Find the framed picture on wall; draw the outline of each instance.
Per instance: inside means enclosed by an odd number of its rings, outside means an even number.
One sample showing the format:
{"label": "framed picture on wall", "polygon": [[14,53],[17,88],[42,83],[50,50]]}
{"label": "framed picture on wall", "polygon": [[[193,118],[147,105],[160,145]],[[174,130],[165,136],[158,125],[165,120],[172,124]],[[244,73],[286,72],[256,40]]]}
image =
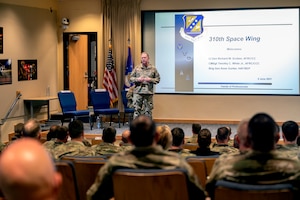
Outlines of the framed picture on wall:
{"label": "framed picture on wall", "polygon": [[36,80],[37,78],[37,60],[18,60],[18,81],[32,80]]}
{"label": "framed picture on wall", "polygon": [[0,27],[0,54],[3,54],[3,27]]}
{"label": "framed picture on wall", "polygon": [[11,59],[0,59],[0,85],[8,84],[12,84],[12,73],[11,68],[12,70],[11,65]]}

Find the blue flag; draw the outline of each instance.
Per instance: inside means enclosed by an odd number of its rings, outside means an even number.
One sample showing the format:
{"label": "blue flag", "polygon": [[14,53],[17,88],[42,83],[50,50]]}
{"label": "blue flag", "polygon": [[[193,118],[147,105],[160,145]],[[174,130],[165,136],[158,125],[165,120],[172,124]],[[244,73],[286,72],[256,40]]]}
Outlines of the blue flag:
{"label": "blue flag", "polygon": [[131,71],[132,73],[133,67],[133,63],[131,53],[131,49],[129,45],[128,47],[128,55],[126,67],[125,72],[124,88],[125,89],[131,87],[133,84],[129,82]]}

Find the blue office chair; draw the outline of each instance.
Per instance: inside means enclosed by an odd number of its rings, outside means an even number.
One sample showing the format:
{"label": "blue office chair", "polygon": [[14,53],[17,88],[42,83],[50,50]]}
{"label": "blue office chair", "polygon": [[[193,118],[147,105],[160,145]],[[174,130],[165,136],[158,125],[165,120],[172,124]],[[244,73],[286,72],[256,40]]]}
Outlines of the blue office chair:
{"label": "blue office chair", "polygon": [[130,125],[130,122],[133,117],[134,110],[133,108],[129,108],[127,104],[128,104],[128,100],[126,96],[127,93],[128,92],[124,90],[122,91],[121,92],[122,97],[122,101],[124,108],[123,123],[123,127],[125,123],[125,117],[127,113],[128,115],[128,121]]}
{"label": "blue office chair", "polygon": [[299,195],[294,189],[293,185],[289,183],[276,184],[268,185],[260,185],[262,184],[257,185],[240,183],[232,182],[224,180],[220,180],[216,182],[216,185],[213,200],[238,200],[242,199],[249,200],[263,200],[267,199],[278,200],[284,199],[287,200],[298,199]]}
{"label": "blue office chair", "polygon": [[69,118],[70,119],[72,120],[80,118],[88,118],[90,123],[90,114],[89,110],[77,110],[76,108],[77,106],[75,96],[73,92],[69,91],[60,91],[59,93],[58,91],[58,96],[60,104],[63,114],[61,121],[63,126],[63,124],[64,120]]}
{"label": "blue office chair", "polygon": [[[102,117],[105,115],[110,115],[110,127],[111,125],[112,119],[112,115],[118,115],[118,119],[119,127],[120,129],[120,116],[119,109],[115,108],[110,108],[110,100],[109,93],[106,91],[100,91],[102,92],[95,91],[91,91],[90,96],[93,107],[94,113],[94,117],[96,117],[98,116],[100,120],[100,127],[103,128]],[[93,123],[92,121],[91,130],[93,126]],[[93,121],[95,120],[91,120]]]}

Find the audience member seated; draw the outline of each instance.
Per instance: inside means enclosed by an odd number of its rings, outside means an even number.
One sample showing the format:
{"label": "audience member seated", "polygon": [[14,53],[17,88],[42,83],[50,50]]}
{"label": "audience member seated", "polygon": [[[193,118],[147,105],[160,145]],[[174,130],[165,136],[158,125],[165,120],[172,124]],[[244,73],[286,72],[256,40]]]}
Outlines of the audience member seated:
{"label": "audience member seated", "polygon": [[213,145],[212,149],[211,150],[215,152],[219,152],[220,154],[227,153],[233,153],[238,152],[238,149],[234,148],[233,146],[229,146],[228,144],[229,138],[229,129],[226,127],[221,127],[217,129],[216,141],[217,143]]}
{"label": "audience member seated", "polygon": [[237,138],[239,153],[241,154],[246,153],[251,150],[251,148],[248,139],[248,127],[249,119],[247,118],[242,120],[241,120],[237,128]]}
{"label": "audience member seated", "polygon": [[94,156],[96,155],[95,150],[94,150],[90,147],[85,146],[82,141],[83,141],[84,137],[84,130],[83,123],[79,120],[75,120],[69,123],[69,125],[68,130],[69,128],[69,134],[72,140],[58,146],[52,150],[53,155],[56,160],[60,159],[64,156]]}
{"label": "audience member seated", "polygon": [[195,154],[193,154],[187,149],[183,149],[184,140],[185,136],[183,129],[178,127],[176,127],[171,130],[172,136],[172,145],[169,149],[169,151],[175,152],[185,157],[190,156],[195,156]]}
{"label": "audience member seated", "polygon": [[103,128],[102,138],[102,142],[100,144],[94,145],[92,147],[96,152],[97,154],[102,155],[113,154],[122,151],[121,147],[113,145],[116,140],[116,130],[114,127],[110,126]]}
{"label": "audience member seated", "polygon": [[119,146],[121,146],[122,150],[124,151],[131,150],[133,147],[132,143],[129,141],[130,131],[131,130],[126,129],[128,130],[124,130],[122,133],[121,143],[120,141]]}
{"label": "audience member seated", "polygon": [[[140,115],[131,122],[130,129],[130,141],[134,144],[135,148],[133,150],[119,153],[112,156],[107,162],[99,171],[94,183],[89,189],[87,193],[87,199],[111,199],[114,195],[112,177],[115,170],[122,168],[131,168],[135,169],[139,168],[146,169],[175,169],[180,168],[187,171],[187,180],[190,184],[189,191],[189,199],[198,199],[200,200],[205,198],[203,190],[198,182],[194,172],[190,165],[181,157],[175,153],[163,150],[161,146],[156,144],[160,135],[157,133],[155,123],[148,117],[144,115]],[[127,186],[131,188],[135,186]]]}
{"label": "audience member seated", "polygon": [[24,138],[16,141],[9,146],[2,154],[0,158],[0,187],[4,195],[6,200],[53,200],[57,199],[60,186],[62,182],[62,178],[60,174],[55,171],[55,167],[50,156],[49,155],[38,141],[31,138]]}
{"label": "audience member seated", "polygon": [[56,140],[57,135],[57,131],[60,126],[56,125],[52,125],[49,130],[47,134],[47,138],[45,142],[44,141],[43,146],[47,149],[51,147],[52,147]]}
{"label": "audience member seated", "polygon": [[195,151],[191,151],[191,153],[196,154],[198,156],[205,156],[220,155],[219,152],[217,152],[211,151],[210,147],[211,141],[211,132],[207,129],[201,129],[198,135],[198,143],[199,147]]}
{"label": "audience member seated", "polygon": [[28,137],[35,138],[39,140],[40,140],[41,136],[40,129],[40,123],[35,119],[30,119],[26,122],[25,123],[23,129],[23,137]]}
{"label": "audience member seated", "polygon": [[51,127],[49,132],[51,131],[53,136],[55,136],[55,139],[52,139],[49,141],[44,142],[43,145],[49,152],[53,152],[51,151],[58,146],[67,142],[68,138],[68,128],[64,126],[56,126],[54,130],[51,130]]}
{"label": "audience member seated", "polygon": [[228,145],[230,146],[234,146],[234,142],[232,138],[231,140],[232,131],[231,127],[227,126],[225,127],[227,128],[229,132],[229,136]]}
{"label": "audience member seated", "polygon": [[14,128],[14,135],[11,140],[21,139],[20,138],[22,137],[23,133],[24,123],[19,123],[15,125]]}
{"label": "audience member seated", "polygon": [[187,143],[197,143],[198,137],[198,133],[199,133],[201,129],[201,125],[199,124],[194,124],[196,123],[192,124],[192,137],[187,140]]}
{"label": "audience member seated", "polygon": [[170,127],[167,125],[160,125],[162,126],[157,126],[156,131],[157,131],[159,136],[159,141],[158,139],[157,144],[162,146],[163,148],[163,149],[167,150],[171,147],[172,143],[172,136]]}
{"label": "audience member seated", "polygon": [[282,135],[284,143],[280,148],[278,148],[276,149],[283,153],[285,157],[293,158],[294,159],[298,160],[299,148],[296,142],[299,132],[299,127],[297,123],[293,121],[287,121],[282,124]]}
{"label": "audience member seated", "polygon": [[300,162],[289,158],[283,157],[279,152],[274,150],[275,144],[276,124],[272,117],[264,113],[258,113],[251,118],[248,125],[248,133],[247,142],[252,150],[243,154],[235,154],[227,155],[227,159],[222,159],[223,155],[215,161],[215,163],[206,185],[206,189],[210,196],[213,196],[215,184],[217,180],[225,180],[235,182],[250,184],[272,184],[289,183],[293,184],[296,189],[300,190]]}

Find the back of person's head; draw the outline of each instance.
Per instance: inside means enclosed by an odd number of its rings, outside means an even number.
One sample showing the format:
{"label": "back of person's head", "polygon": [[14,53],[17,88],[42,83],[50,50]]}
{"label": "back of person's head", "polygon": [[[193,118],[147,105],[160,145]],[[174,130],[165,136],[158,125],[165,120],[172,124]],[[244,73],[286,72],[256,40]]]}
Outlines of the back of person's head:
{"label": "back of person's head", "polygon": [[63,142],[67,142],[68,136],[68,128],[65,126],[60,126],[57,128],[57,132],[56,136],[57,134],[57,139]]}
{"label": "back of person's head", "polygon": [[293,121],[287,121],[282,124],[282,132],[285,139],[290,142],[296,141],[297,138],[299,133],[299,127],[297,123]]}
{"label": "back of person's head", "polygon": [[246,118],[244,119],[242,119],[238,125],[237,130],[237,138],[239,145],[239,146],[245,148],[243,147],[249,148],[250,146],[248,139],[248,128],[249,120],[251,119]]}
{"label": "back of person's head", "polygon": [[172,144],[172,135],[170,127],[167,125],[160,125],[162,126],[157,126],[156,130],[159,135],[159,141],[158,139],[157,144],[162,146],[164,150],[165,149],[166,150],[170,148]]}
{"label": "back of person's head", "polygon": [[211,134],[210,130],[205,128],[206,129],[201,129],[201,130],[198,135],[198,144],[200,148],[206,148],[210,146],[211,142]]}
{"label": "back of person's head", "polygon": [[228,141],[229,137],[229,131],[227,127],[222,127],[218,128],[216,138],[218,143],[219,142],[224,142]]}
{"label": "back of person's head", "polygon": [[48,134],[47,135],[47,141],[50,141],[52,139],[57,138],[57,131],[60,126],[56,125],[52,125],[49,130]]}
{"label": "back of person's head", "polygon": [[82,121],[78,120],[73,120],[73,121],[69,123],[68,130],[69,128],[69,134],[72,139],[75,138],[79,138],[83,136],[84,128]]}
{"label": "back of person's head", "polygon": [[131,122],[130,127],[130,139],[133,144],[137,147],[142,147],[151,146],[155,140],[154,141],[156,134],[156,126],[154,121],[152,121],[152,119],[144,115],[140,115]]}
{"label": "back of person's head", "polygon": [[23,137],[39,138],[38,139],[40,138],[40,123],[35,119],[30,119],[26,122],[25,123],[23,129]]}
{"label": "back of person's head", "polygon": [[258,113],[251,118],[248,125],[248,138],[251,145],[251,149],[259,151],[264,152],[272,151],[270,150],[274,149],[275,143],[276,128],[276,124],[272,117],[265,113]]}
{"label": "back of person's head", "polygon": [[23,134],[24,123],[19,123],[15,125],[14,128],[14,134],[15,132],[14,136],[17,138],[21,138]]}
{"label": "back of person's head", "polygon": [[181,146],[184,142],[185,133],[184,133],[183,129],[179,127],[176,127],[171,130],[172,136],[172,145],[177,147]]}
{"label": "back of person's head", "polygon": [[29,200],[53,200],[57,198],[62,179],[61,175],[55,171],[55,166],[49,154],[37,140],[30,138],[22,138],[9,145],[2,153],[0,159],[0,187],[6,199],[13,200],[18,200],[22,199]]}
{"label": "back of person's head", "polygon": [[192,126],[192,133],[195,134],[199,134],[199,133],[201,129],[201,125],[199,124],[193,123]]}
{"label": "back of person's head", "polygon": [[124,130],[122,133],[122,139],[121,139],[123,143],[129,143],[130,130],[126,129],[128,130]]}
{"label": "back of person's head", "polygon": [[232,130],[230,126],[226,126],[227,130],[228,128],[229,134],[229,138],[232,133]]}
{"label": "back of person's head", "polygon": [[102,138],[103,141],[109,143],[114,143],[116,139],[116,129],[114,127],[108,126],[110,127],[106,127],[103,129]]}

